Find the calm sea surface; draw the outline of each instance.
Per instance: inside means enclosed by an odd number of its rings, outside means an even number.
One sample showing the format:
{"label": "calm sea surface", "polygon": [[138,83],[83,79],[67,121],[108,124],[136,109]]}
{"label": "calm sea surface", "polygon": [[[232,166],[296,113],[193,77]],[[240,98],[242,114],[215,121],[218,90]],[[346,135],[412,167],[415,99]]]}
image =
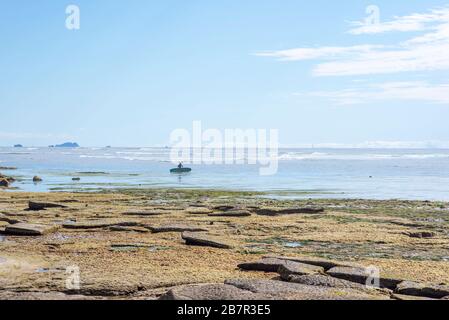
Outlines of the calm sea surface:
{"label": "calm sea surface", "polygon": [[[435,149],[412,149],[408,150],[382,149],[281,149],[278,156],[279,166],[278,173],[271,176],[260,176],[258,165],[187,165],[194,170],[189,174],[175,176],[168,171],[175,166],[169,160],[169,148],[0,148],[0,166],[14,166],[19,170],[1,172],[19,178],[17,183],[12,185],[24,191],[94,190],[100,188],[123,188],[130,187],[153,188],[169,187],[186,188],[206,188],[267,191],[280,197],[300,197],[387,199],[399,198],[404,199],[449,200],[449,150]],[[44,182],[37,184],[33,183],[32,178],[35,174],[42,177]],[[79,177],[81,181],[72,181],[72,177]]]}

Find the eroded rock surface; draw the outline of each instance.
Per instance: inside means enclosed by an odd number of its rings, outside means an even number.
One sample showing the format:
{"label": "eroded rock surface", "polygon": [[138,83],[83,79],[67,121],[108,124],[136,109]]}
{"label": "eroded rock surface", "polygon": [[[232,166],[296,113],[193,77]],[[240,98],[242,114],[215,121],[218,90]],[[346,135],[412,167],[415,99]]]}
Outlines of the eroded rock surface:
{"label": "eroded rock surface", "polygon": [[436,285],[420,283],[409,281],[405,281],[400,283],[399,283],[395,291],[396,293],[405,295],[427,297],[439,299],[449,296],[449,285]]}
{"label": "eroded rock surface", "polygon": [[319,207],[307,206],[305,207],[283,208],[263,208],[255,209],[256,214],[260,215],[271,216],[289,215],[298,214],[316,214],[323,213],[325,208]]}
{"label": "eroded rock surface", "polygon": [[[365,284],[372,278],[372,274],[370,272],[367,268],[355,267],[335,267],[327,271],[327,275],[328,274],[334,277],[354,282],[358,283]],[[381,277],[379,280],[380,287],[394,290],[399,283],[404,280],[398,279],[394,279]]]}
{"label": "eroded rock surface", "polygon": [[231,249],[232,245],[229,244],[218,238],[205,234],[189,232],[183,232],[182,235],[182,239],[184,239],[187,245],[202,246],[206,246],[227,249]]}
{"label": "eroded rock surface", "polygon": [[67,206],[55,203],[43,202],[28,201],[30,202],[28,204],[29,210],[36,211],[44,210],[48,208],[67,208]]}
{"label": "eroded rock surface", "polygon": [[18,224],[9,225],[5,227],[5,234],[11,235],[28,236],[38,236],[47,234],[56,231],[59,227],[60,226],[52,225],[31,224],[29,223],[16,223]]}
{"label": "eroded rock surface", "polygon": [[251,212],[247,210],[227,210],[229,211],[215,212],[208,214],[209,216],[214,217],[247,217],[251,216]]}
{"label": "eroded rock surface", "polygon": [[173,224],[166,224],[168,225],[154,226],[149,226],[147,227],[150,231],[154,233],[175,232],[204,232],[208,231],[207,229],[196,226],[183,225]]}
{"label": "eroded rock surface", "polygon": [[239,279],[235,280],[228,280],[224,283],[241,289],[255,293],[272,296],[273,298],[283,300],[366,300],[389,299],[388,295],[378,293],[374,292],[371,294],[351,288],[338,288],[318,286],[311,286],[302,284],[272,280],[256,280]]}
{"label": "eroded rock surface", "polygon": [[194,285],[177,287],[170,290],[159,298],[159,300],[218,300],[222,301],[229,300],[249,300],[266,299],[267,297],[261,294],[257,294],[249,291],[243,290],[231,285],[221,284],[208,284],[204,285]]}

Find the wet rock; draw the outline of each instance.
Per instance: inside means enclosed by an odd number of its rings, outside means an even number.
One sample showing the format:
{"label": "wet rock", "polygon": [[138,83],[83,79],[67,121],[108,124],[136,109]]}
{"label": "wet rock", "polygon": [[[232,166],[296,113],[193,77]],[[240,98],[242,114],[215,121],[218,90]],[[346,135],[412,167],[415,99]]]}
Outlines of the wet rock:
{"label": "wet rock", "polygon": [[207,284],[205,285],[190,285],[177,287],[170,290],[159,298],[159,300],[213,300],[217,301],[234,300],[253,300],[266,298],[262,295],[243,290],[231,285],[221,284]]}
{"label": "wet rock", "polygon": [[418,232],[410,232],[405,234],[412,238],[434,238],[436,235],[436,233],[432,232],[425,231],[422,231]]}
{"label": "wet rock", "polygon": [[16,182],[14,181],[16,180],[12,177],[4,175],[0,173],[0,180],[5,180],[10,183]]}
{"label": "wet rock", "polygon": [[7,188],[9,188],[10,184],[10,183],[7,179],[3,178],[0,178],[0,187]]}
{"label": "wet rock", "polygon": [[209,230],[202,228],[196,226],[180,225],[172,224],[168,224],[170,225],[154,226],[147,226],[148,229],[153,233],[175,232],[204,232]]}
{"label": "wet rock", "polygon": [[314,266],[292,261],[284,261],[286,262],[282,264],[277,271],[283,280],[289,280],[289,277],[295,275],[308,275],[313,274],[324,273],[324,268],[318,266]]}
{"label": "wet rock", "polygon": [[208,235],[197,233],[187,232],[183,232],[182,235],[182,239],[184,239],[186,244],[188,245],[201,246],[206,246],[219,248],[228,249],[232,248],[232,246],[226,243],[220,239],[215,238]]}
{"label": "wet rock", "polygon": [[245,210],[229,210],[227,211],[219,212],[215,212],[208,214],[208,216],[215,217],[246,217],[251,216],[251,213],[249,211]]}
{"label": "wet rock", "polygon": [[67,206],[59,204],[53,203],[39,202],[29,201],[28,208],[29,206],[29,210],[36,211],[44,210],[48,208],[67,208]]}
{"label": "wet rock", "polygon": [[277,300],[366,300],[389,299],[389,296],[375,292],[375,291],[371,294],[366,292],[357,290],[352,288],[335,288],[329,287],[311,286],[302,284],[272,280],[246,280],[238,279],[236,280],[229,280],[225,281],[225,284],[231,285],[243,290],[250,291],[254,293],[265,295]]}
{"label": "wet rock", "polygon": [[324,212],[324,208],[318,207],[309,206],[305,207],[300,207],[281,209],[283,208],[263,208],[255,209],[256,214],[260,215],[269,216],[291,215],[292,214],[317,214],[322,213]]}
{"label": "wet rock", "polygon": [[38,176],[34,176],[33,178],[33,182],[41,182],[44,180],[42,178]]}
{"label": "wet rock", "polygon": [[[327,271],[327,274],[337,278],[346,280],[362,284],[366,284],[370,280],[372,276],[367,268],[353,267],[334,267]],[[379,280],[380,288],[386,288],[394,290],[398,284],[404,281],[399,279],[385,278],[381,277]]]}
{"label": "wet rock", "polygon": [[43,235],[54,232],[58,229],[58,226],[52,225],[54,226],[37,224],[21,223],[16,223],[18,224],[10,225],[6,226],[5,231],[5,233],[9,235],[30,236],[38,236]]}
{"label": "wet rock", "polygon": [[449,296],[449,286],[445,285],[434,285],[430,284],[420,283],[409,281],[404,281],[399,283],[396,288],[395,293],[406,295],[426,297],[432,298],[439,299]]}
{"label": "wet rock", "polygon": [[339,266],[348,266],[339,263],[328,260],[322,259],[309,258],[297,257],[293,257],[273,256],[266,256],[263,258],[273,258],[283,260],[298,262],[306,264],[311,265],[322,267],[326,270]]}

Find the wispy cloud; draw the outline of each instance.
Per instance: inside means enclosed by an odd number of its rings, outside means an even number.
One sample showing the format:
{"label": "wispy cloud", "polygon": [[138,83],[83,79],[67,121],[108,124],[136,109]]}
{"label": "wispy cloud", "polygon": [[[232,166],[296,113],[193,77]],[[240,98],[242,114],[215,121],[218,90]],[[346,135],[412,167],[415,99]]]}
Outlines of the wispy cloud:
{"label": "wispy cloud", "polygon": [[371,34],[391,32],[397,31],[398,32],[407,32],[429,30],[435,28],[438,23],[443,23],[449,21],[449,13],[448,8],[440,8],[431,10],[427,13],[418,14],[418,13],[400,17],[395,17],[392,21],[377,23],[375,24],[364,21],[358,21],[350,23],[356,27],[348,31],[351,34],[357,35],[366,34]]}
{"label": "wispy cloud", "polygon": [[346,105],[363,104],[374,101],[403,100],[423,101],[432,103],[443,104],[449,104],[449,84],[442,84],[434,85],[423,82],[390,82],[379,84],[371,84],[355,88],[332,91],[320,91],[308,93],[298,93],[295,95],[304,95],[329,99],[334,103],[338,105]]}
{"label": "wispy cloud", "polygon": [[360,46],[340,47],[329,47],[307,48],[298,48],[294,49],[284,50],[269,52],[261,52],[254,54],[258,56],[269,57],[274,57],[284,61],[288,61],[311,60],[322,58],[328,59],[341,57],[345,57],[355,55],[359,55],[362,53],[366,53],[371,52],[375,49],[381,48],[384,46],[375,45],[358,45]]}
{"label": "wispy cloud", "polygon": [[258,56],[273,57],[283,61],[322,60],[313,68],[312,75],[317,76],[345,76],[387,74],[403,72],[449,70],[449,21],[449,7],[432,10],[428,13],[416,14],[403,17],[396,17],[393,21],[372,25],[361,25],[348,31],[353,34],[370,34],[394,31],[421,31],[420,35],[412,37],[402,42],[390,45],[377,45],[365,44],[349,46],[327,46],[311,48],[304,47],[286,50],[263,52],[256,53]]}

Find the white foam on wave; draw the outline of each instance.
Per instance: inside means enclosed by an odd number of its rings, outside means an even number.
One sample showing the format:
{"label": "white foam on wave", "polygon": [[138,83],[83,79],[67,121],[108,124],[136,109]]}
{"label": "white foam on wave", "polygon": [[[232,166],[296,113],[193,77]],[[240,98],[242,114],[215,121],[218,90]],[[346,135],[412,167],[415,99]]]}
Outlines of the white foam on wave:
{"label": "white foam on wave", "polygon": [[379,160],[402,159],[414,159],[418,160],[422,159],[449,158],[449,154],[333,154],[317,152],[312,153],[290,152],[289,153],[281,154],[278,158],[279,161],[287,161],[314,160],[366,160],[364,161],[373,160]]}

